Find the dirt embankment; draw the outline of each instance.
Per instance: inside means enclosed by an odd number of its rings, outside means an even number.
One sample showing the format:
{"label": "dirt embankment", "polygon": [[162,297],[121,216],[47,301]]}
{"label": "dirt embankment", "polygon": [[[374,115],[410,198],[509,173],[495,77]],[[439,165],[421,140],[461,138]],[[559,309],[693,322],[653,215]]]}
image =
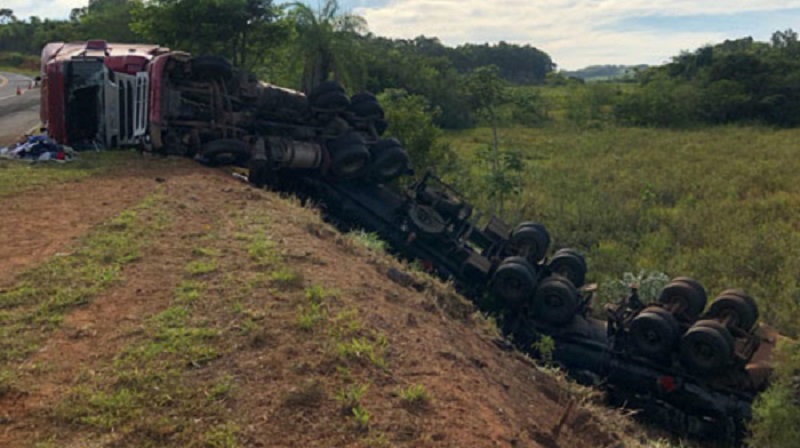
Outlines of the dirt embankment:
{"label": "dirt embankment", "polygon": [[0,229],[27,227],[1,237],[0,281],[13,286],[19,274],[59,254],[70,254],[84,243],[83,236],[103,221],[154,193],[160,202],[139,215],[143,222],[161,215],[165,223],[154,228],[135,260],[123,266],[119,280],[68,310],[31,357],[5,366],[14,376],[0,392],[0,445],[25,447],[42,441],[59,446],[189,446],[320,447],[353,446],[463,447],[617,447],[626,436],[618,431],[626,425],[610,428],[565,390],[565,385],[518,354],[501,349],[490,324],[444,285],[412,272],[418,287],[404,287],[389,279],[389,270],[408,270],[379,251],[367,248],[359,238],[342,236],[320,220],[317,212],[268,192],[255,190],[220,172],[188,164],[165,171],[141,170],[119,178],[88,178],[74,185],[56,201],[35,192],[18,194],[0,214]]}

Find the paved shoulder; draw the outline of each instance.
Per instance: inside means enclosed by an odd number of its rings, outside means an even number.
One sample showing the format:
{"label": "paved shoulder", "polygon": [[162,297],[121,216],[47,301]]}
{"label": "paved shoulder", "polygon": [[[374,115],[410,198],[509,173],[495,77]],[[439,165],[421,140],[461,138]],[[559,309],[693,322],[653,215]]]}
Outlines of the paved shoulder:
{"label": "paved shoulder", "polygon": [[17,87],[27,90],[30,86],[33,79],[28,76],[19,74],[4,72],[0,72],[0,100],[6,97],[12,96],[16,96],[16,91]]}
{"label": "paved shoulder", "polygon": [[[36,88],[31,89],[32,78],[26,75],[4,72],[0,72],[0,147],[11,143],[26,132],[39,124],[40,89]],[[18,86],[20,90],[21,95],[17,95]]]}

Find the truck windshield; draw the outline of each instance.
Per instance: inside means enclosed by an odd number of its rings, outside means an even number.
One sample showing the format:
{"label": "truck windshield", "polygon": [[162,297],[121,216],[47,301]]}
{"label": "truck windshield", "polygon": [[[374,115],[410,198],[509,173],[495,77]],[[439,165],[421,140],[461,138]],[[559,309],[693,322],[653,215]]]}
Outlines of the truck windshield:
{"label": "truck windshield", "polygon": [[65,63],[65,75],[64,79],[65,95],[65,112],[67,139],[68,143],[74,146],[93,146],[103,142],[104,116],[104,91],[103,87],[104,77],[104,64],[102,60],[93,59],[89,60],[73,60]]}

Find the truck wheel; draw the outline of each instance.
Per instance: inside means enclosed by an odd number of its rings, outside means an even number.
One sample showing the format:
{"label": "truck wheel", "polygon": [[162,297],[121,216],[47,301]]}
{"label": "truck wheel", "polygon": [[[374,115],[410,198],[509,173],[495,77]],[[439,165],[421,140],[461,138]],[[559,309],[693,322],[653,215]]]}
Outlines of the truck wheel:
{"label": "truck wheel", "polygon": [[712,375],[721,371],[731,363],[734,355],[734,339],[728,330],[717,321],[705,320],[698,322],[690,328],[681,340],[680,359],[684,366],[692,373],[703,376]]}
{"label": "truck wheel", "polygon": [[369,92],[360,92],[352,96],[350,101],[352,105],[368,102],[377,103],[377,99],[375,95]]}
{"label": "truck wheel", "polygon": [[407,170],[409,162],[409,157],[398,140],[393,138],[381,140],[370,149],[371,159],[370,178],[377,183],[387,183],[399,177]]}
{"label": "truck wheel", "polygon": [[232,77],[233,69],[232,65],[224,58],[217,56],[200,56],[192,58],[191,63],[192,77],[197,80],[208,80],[219,79],[228,80]]}
{"label": "truck wheel", "polygon": [[335,92],[336,93],[345,94],[345,90],[343,86],[338,82],[333,80],[327,80],[314,87],[308,96],[309,102],[313,104],[315,100],[326,94]]}
{"label": "truck wheel", "polygon": [[550,260],[548,265],[551,271],[568,279],[578,288],[584,286],[587,267],[585,259],[576,249],[559,249]]}
{"label": "truck wheel", "polygon": [[556,275],[549,277],[539,284],[534,299],[534,315],[549,323],[556,325],[565,325],[571,322],[576,314],[580,302],[580,298],[576,288],[568,279]]}
{"label": "truck wheel", "polygon": [[379,136],[383,136],[388,128],[388,122],[384,119],[377,119],[379,120],[375,120],[374,125],[376,132]]}
{"label": "truck wheel", "polygon": [[712,302],[705,316],[721,321],[727,321],[731,325],[747,331],[753,328],[759,317],[759,313],[754,301],[751,297],[747,296],[743,291],[735,290],[726,290]]}
{"label": "truck wheel", "polygon": [[687,317],[690,321],[696,320],[705,308],[707,301],[707,297],[705,289],[696,281],[687,277],[679,277],[671,281],[661,292],[658,299],[658,302],[666,305],[673,313]]}
{"label": "truck wheel", "polygon": [[536,291],[537,281],[537,277],[534,268],[525,258],[519,257],[511,257],[504,260],[497,269],[492,280],[492,289],[495,295],[502,300],[509,306],[514,307],[521,305],[532,297]]}
{"label": "truck wheel", "polygon": [[539,262],[543,260],[549,247],[551,240],[550,236],[546,229],[542,224],[536,223],[522,223],[513,231],[509,240],[509,246],[512,252],[516,255],[528,257],[535,262]]}
{"label": "truck wheel", "polygon": [[374,101],[363,101],[355,104],[351,103],[348,109],[351,112],[356,116],[363,119],[383,119],[385,115],[384,111],[378,103]]}
{"label": "truck wheel", "polygon": [[680,340],[680,327],[674,315],[668,311],[661,308],[647,308],[632,320],[629,331],[629,335],[633,350],[640,355],[653,359],[660,360],[667,358],[673,352]]}
{"label": "truck wheel", "polygon": [[441,215],[432,207],[424,205],[412,204],[408,211],[408,215],[412,224],[414,229],[425,236],[439,237],[446,230],[447,226]]}
{"label": "truck wheel", "polygon": [[240,140],[232,139],[221,139],[208,142],[203,145],[201,150],[200,155],[207,165],[211,166],[228,165],[242,165],[248,161],[250,157],[250,148],[246,143]]}
{"label": "truck wheel", "polygon": [[343,110],[349,107],[349,99],[344,93],[338,92],[330,92],[321,95],[310,102],[313,108],[325,110]]}
{"label": "truck wheel", "polygon": [[327,145],[330,158],[330,169],[332,174],[338,179],[347,181],[356,179],[361,177],[369,170],[370,154],[362,140],[360,143],[346,143]]}

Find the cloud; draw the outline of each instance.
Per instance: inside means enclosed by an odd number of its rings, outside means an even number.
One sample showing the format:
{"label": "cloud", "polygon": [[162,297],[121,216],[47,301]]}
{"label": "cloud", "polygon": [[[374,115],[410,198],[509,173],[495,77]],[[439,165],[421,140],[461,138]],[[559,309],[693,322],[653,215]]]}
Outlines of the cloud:
{"label": "cloud", "polygon": [[[705,44],[750,35],[758,39],[767,39],[772,31],[789,28],[800,22],[800,0],[605,0],[340,0],[342,6],[364,16],[375,34],[409,39],[420,35],[439,37],[445,43],[455,45],[467,42],[496,42],[501,40],[535,46],[549,53],[560,67],[574,69],[593,64],[615,64],[662,63],[683,50],[692,50]],[[3,7],[11,8],[19,18],[34,16],[65,19],[73,8],[86,6],[89,0],[3,0]],[[317,0],[307,0],[314,7]]]}
{"label": "cloud", "polygon": [[15,15],[20,19],[24,18],[26,19],[30,16],[37,16],[41,18],[51,18],[64,19],[68,17],[71,9],[87,6],[89,0],[3,0],[3,8],[8,8],[14,11]]}
{"label": "cloud", "polygon": [[[504,40],[517,43],[529,43],[549,53],[561,67],[577,68],[593,64],[616,63],[628,64],[643,63],[661,63],[685,49],[690,49],[729,38],[744,37],[742,23],[751,23],[754,30],[762,33],[765,28],[773,30],[788,28],[800,18],[800,0],[729,0],[724,2],[703,0],[523,0],[392,0],[367,7],[368,2],[354,2],[354,12],[363,15],[374,33],[393,37],[410,38],[419,35],[436,36],[448,44]],[[655,23],[660,18],[678,18],[694,17],[696,26],[690,28],[648,25],[646,21],[627,27],[636,18],[651,18]],[[726,27],[718,21],[737,15],[739,19],[730,22],[737,26]],[[771,23],[757,20],[752,14],[768,18]],[[788,9],[795,14],[781,14]],[[701,23],[709,23],[705,31]],[[778,12],[765,15],[769,10]]]}

